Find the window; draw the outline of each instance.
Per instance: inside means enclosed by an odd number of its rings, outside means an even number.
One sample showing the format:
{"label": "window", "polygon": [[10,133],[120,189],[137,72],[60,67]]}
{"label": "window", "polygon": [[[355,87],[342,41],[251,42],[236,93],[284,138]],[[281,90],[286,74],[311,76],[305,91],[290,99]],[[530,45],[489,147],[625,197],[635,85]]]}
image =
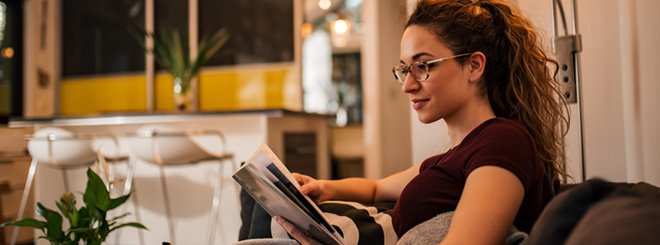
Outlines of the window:
{"label": "window", "polygon": [[23,2],[19,0],[5,0],[0,2],[0,99],[0,123],[6,123],[8,116],[20,116],[23,112],[23,85],[22,70],[23,22],[23,10],[22,8]]}
{"label": "window", "polygon": [[[62,68],[64,77],[87,75],[121,73],[141,71],[145,69],[144,53],[136,41],[126,30],[128,26],[145,29],[145,2],[141,0],[99,0],[95,1],[81,0],[62,0]],[[231,65],[278,62],[292,62],[294,57],[293,1],[271,0],[247,0],[239,1],[197,0],[199,8],[199,39],[212,34],[219,29],[225,27],[229,29],[231,37],[225,47],[208,62],[206,66]],[[165,29],[169,32],[177,30],[184,38],[188,32],[188,1],[174,0],[159,0],[154,2],[155,33]]]}
{"label": "window", "polygon": [[213,0],[199,0],[199,29],[200,39],[205,35],[210,35],[222,27],[228,28],[231,37],[223,50],[209,61],[208,65],[228,65],[279,62],[289,62],[294,60],[293,1],[273,0],[244,0],[240,1],[232,0],[223,1]]}
{"label": "window", "polygon": [[[198,33],[197,39],[201,40],[222,28],[227,28],[231,38],[205,66],[223,66],[223,69],[202,69],[197,81],[197,108],[202,111],[273,108],[298,109],[301,99],[300,86],[297,74],[300,64],[294,60],[294,40],[297,36],[294,21],[294,0],[114,0],[61,0],[61,28],[62,50],[61,55],[62,75],[59,85],[59,113],[63,115],[73,115],[115,112],[167,111],[172,110],[172,78],[158,63],[154,62],[156,71],[145,69],[151,66],[151,61],[147,60],[142,47],[126,29],[130,27],[157,33],[178,31],[183,42],[187,42],[189,33]],[[146,20],[152,10],[154,20]],[[146,24],[153,21],[153,27]],[[188,8],[197,5],[195,10]]]}
{"label": "window", "polygon": [[62,4],[62,77],[101,74],[108,74],[144,71],[145,67],[144,52],[137,42],[127,31],[127,26],[144,27],[144,2],[140,0],[121,1],[105,0],[90,1],[86,0],[64,0]]}

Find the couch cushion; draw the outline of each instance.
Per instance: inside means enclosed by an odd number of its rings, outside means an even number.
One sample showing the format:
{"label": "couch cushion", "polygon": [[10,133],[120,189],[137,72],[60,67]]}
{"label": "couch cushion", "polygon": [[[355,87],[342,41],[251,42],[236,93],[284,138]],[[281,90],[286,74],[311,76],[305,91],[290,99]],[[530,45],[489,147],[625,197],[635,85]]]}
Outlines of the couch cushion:
{"label": "couch cushion", "polygon": [[591,207],[575,227],[566,241],[566,244],[658,244],[660,241],[660,234],[657,229],[660,228],[660,206],[642,198],[634,193],[623,189],[614,191],[605,198]]}
{"label": "couch cushion", "polygon": [[660,188],[657,187],[652,185],[645,182],[639,182],[631,187],[631,191],[632,191],[649,200],[658,203],[660,203]]}
{"label": "couch cushion", "polygon": [[255,200],[242,188],[239,195],[240,199],[241,207],[240,215],[242,223],[239,232],[239,240],[244,240],[250,238],[250,231],[252,224],[253,213],[255,205]]}
{"label": "couch cushion", "polygon": [[591,205],[597,202],[609,193],[616,188],[616,184],[597,179],[593,179],[559,194],[547,204],[531,231],[527,242],[530,244],[563,244],[566,240],[575,226],[579,221]]}
{"label": "couch cushion", "polygon": [[527,241],[528,244],[622,244],[645,244],[649,241],[659,241],[659,233],[653,231],[660,227],[660,206],[653,202],[642,197],[637,193],[631,190],[631,184],[615,183],[594,179],[574,187],[557,195],[546,207],[534,226]]}

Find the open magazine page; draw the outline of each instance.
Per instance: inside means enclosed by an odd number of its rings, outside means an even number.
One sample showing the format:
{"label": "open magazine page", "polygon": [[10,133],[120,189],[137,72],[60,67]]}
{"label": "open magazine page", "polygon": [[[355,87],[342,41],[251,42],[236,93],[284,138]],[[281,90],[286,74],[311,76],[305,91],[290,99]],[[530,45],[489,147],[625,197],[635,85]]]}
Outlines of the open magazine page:
{"label": "open magazine page", "polygon": [[290,172],[266,144],[261,144],[257,150],[233,176],[236,181],[272,216],[282,216],[294,224],[309,235],[317,239],[325,244],[343,244],[343,239],[327,221],[318,207],[310,198],[298,191],[299,186]]}
{"label": "open magazine page", "polygon": [[247,162],[254,164],[257,168],[262,173],[273,182],[280,181],[286,186],[289,187],[290,191],[304,204],[306,209],[310,210],[310,215],[317,220],[329,230],[333,230],[326,220],[322,215],[322,211],[313,202],[308,196],[302,194],[297,190],[300,186],[290,172],[270,148],[264,143],[262,143],[255,152],[248,160]]}
{"label": "open magazine page", "polygon": [[268,146],[263,142],[257,149],[253,155],[246,161],[255,164],[261,172],[267,172],[266,167],[272,163],[296,188],[299,188],[300,186],[292,175],[288,169]]}

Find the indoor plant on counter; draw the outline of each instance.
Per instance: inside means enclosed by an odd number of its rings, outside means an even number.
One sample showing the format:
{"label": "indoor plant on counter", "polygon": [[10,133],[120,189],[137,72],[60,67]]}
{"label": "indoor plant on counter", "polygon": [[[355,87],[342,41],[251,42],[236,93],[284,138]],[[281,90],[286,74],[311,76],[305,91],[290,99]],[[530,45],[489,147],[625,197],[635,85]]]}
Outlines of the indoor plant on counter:
{"label": "indoor plant on counter", "polygon": [[[132,222],[120,224],[116,221],[128,215],[128,213],[120,215],[108,220],[107,212],[120,206],[129,199],[130,194],[112,199],[102,179],[92,170],[88,168],[87,173],[88,179],[83,198],[85,205],[76,210],[76,197],[71,193],[65,193],[56,204],[61,213],[49,209],[37,202],[36,212],[41,216],[45,218],[45,222],[32,218],[27,218],[14,222],[2,224],[0,227],[7,226],[32,227],[41,231],[45,234],[39,237],[47,240],[52,244],[66,244],[77,245],[81,241],[89,245],[96,244],[100,244],[105,241],[110,232],[125,227],[133,227],[141,229],[148,229],[140,223]],[[69,221],[70,227],[65,231],[62,230],[63,220],[62,215]]]}
{"label": "indoor plant on counter", "polygon": [[[136,29],[129,28],[129,32],[133,35],[145,51],[154,55],[154,59],[167,70],[172,75],[173,81],[173,91],[174,107],[181,112],[190,109],[192,100],[191,81],[198,73],[200,68],[226,43],[229,38],[229,34],[225,28],[219,30],[208,38],[202,38],[198,45],[198,49],[196,58],[192,59],[188,41],[182,39],[178,31],[173,31],[171,35],[164,31],[160,31],[159,35],[144,31],[136,31]],[[154,44],[152,49],[146,46],[145,36],[154,40]]]}

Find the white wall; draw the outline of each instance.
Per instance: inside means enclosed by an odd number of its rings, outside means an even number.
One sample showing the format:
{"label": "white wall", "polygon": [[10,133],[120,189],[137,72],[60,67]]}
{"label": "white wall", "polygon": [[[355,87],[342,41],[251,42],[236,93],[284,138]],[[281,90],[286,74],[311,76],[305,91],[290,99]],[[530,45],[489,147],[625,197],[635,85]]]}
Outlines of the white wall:
{"label": "white wall", "polygon": [[[660,103],[660,58],[660,49],[657,45],[660,41],[660,29],[656,28],[660,20],[660,1],[648,0],[577,0],[579,32],[582,34],[583,50],[581,54],[581,80],[583,99],[583,114],[586,175],[587,179],[597,177],[613,181],[630,182],[645,181],[656,185],[660,185],[660,151],[655,150],[660,143],[660,112],[657,108]],[[435,125],[421,125],[411,115],[412,131],[413,162],[417,162],[424,158],[446,148],[446,131],[440,122]],[[544,43],[548,44],[552,33],[551,8],[551,0],[516,0],[525,13],[544,32]],[[566,139],[568,162],[576,181],[582,181],[577,105],[571,105],[571,128]],[[572,1],[563,0],[569,18],[571,16]],[[429,130],[436,130],[430,138]]]}
{"label": "white wall", "polygon": [[[657,25],[660,21],[660,1],[648,0],[637,0],[627,1],[619,0],[619,7],[621,14],[620,30],[626,36],[622,37],[622,76],[624,96],[624,113],[626,133],[626,153],[628,166],[627,177],[628,181],[646,181],[657,185],[660,184],[660,152],[657,148],[660,143],[660,111],[657,106],[660,105],[660,64],[660,47],[656,44],[660,43],[660,30]],[[627,142],[637,142],[629,144]]]}
{"label": "white wall", "polygon": [[362,7],[364,31],[362,53],[364,113],[365,171],[365,177],[372,179],[381,178],[408,168],[411,164],[409,111],[410,105],[407,95],[402,92],[400,87],[392,75],[391,68],[398,63],[399,57],[400,39],[402,35],[405,16],[405,0],[364,0]]}

